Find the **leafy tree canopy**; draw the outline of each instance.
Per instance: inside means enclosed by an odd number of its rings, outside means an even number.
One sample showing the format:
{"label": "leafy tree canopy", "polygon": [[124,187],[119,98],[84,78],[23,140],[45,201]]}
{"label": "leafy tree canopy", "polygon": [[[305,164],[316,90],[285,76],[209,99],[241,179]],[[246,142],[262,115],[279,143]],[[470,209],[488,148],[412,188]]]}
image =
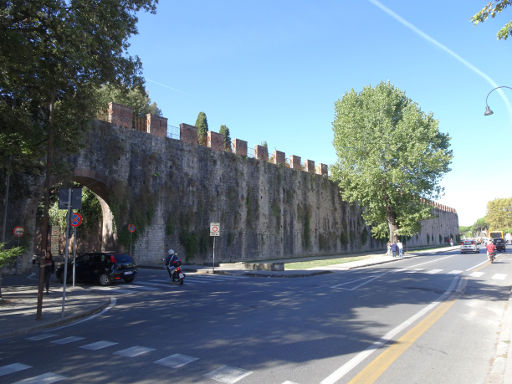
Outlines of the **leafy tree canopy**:
{"label": "leafy tree canopy", "polygon": [[199,112],[196,120],[195,125],[197,127],[198,131],[198,143],[201,145],[206,145],[206,143],[208,128],[207,115],[203,112]]}
{"label": "leafy tree canopy", "polygon": [[224,149],[227,151],[231,151],[231,140],[229,128],[225,125],[221,125],[219,130],[219,134],[223,135],[224,139]]}
{"label": "leafy tree canopy", "polygon": [[417,104],[405,96],[404,92],[396,88],[391,84],[382,82],[374,88],[367,86],[359,94],[353,90],[347,93],[335,103],[335,118],[333,123],[334,139],[333,143],[339,160],[333,167],[332,177],[340,184],[342,198],[352,203],[356,202],[363,208],[363,217],[372,230],[373,237],[395,240],[398,235],[411,236],[419,231],[420,221],[430,217],[432,208],[425,200],[437,198],[442,192],[439,182],[443,174],[449,171],[452,153],[449,149],[449,136],[438,131],[438,123],[431,114],[424,114]]}
{"label": "leafy tree canopy", "polygon": [[[129,90],[143,84],[140,59],[127,54],[129,36],[136,34],[137,13],[141,10],[155,12],[157,0],[117,0],[105,1],[83,0],[22,0],[16,1],[0,0],[0,33],[2,40],[0,51],[0,168],[8,167],[10,157],[13,161],[13,168],[31,168],[46,152],[47,146],[64,153],[75,150],[86,121],[96,116],[99,107],[95,91],[104,84],[112,84]],[[49,140],[53,145],[46,145]]]}
{"label": "leafy tree canopy", "polygon": [[[471,20],[475,25],[482,22],[486,21],[489,17],[495,18],[495,16],[503,11],[508,6],[512,5],[512,0],[492,0],[485,5],[479,12],[472,16]],[[502,39],[506,40],[510,36],[512,36],[512,21],[510,21],[498,31],[497,35],[498,39]]]}
{"label": "leafy tree canopy", "polygon": [[485,219],[489,226],[489,230],[499,230],[506,231],[510,228],[512,228],[512,198],[500,198],[487,202],[487,213]]}
{"label": "leafy tree canopy", "polygon": [[97,92],[98,104],[103,107],[102,114],[106,114],[107,107],[109,102],[113,102],[127,106],[133,109],[135,115],[133,116],[144,117],[149,113],[158,116],[162,116],[162,112],[154,101],[152,104],[149,96],[144,88],[140,86],[128,90],[110,85],[102,85]]}

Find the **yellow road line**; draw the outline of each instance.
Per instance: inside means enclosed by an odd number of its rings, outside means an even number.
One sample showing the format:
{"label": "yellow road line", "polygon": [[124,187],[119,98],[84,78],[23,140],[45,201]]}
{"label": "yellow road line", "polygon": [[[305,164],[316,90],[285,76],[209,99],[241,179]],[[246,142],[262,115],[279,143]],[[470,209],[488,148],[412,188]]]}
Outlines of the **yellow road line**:
{"label": "yellow road line", "polygon": [[396,341],[397,342],[390,346],[354,377],[348,384],[356,384],[360,383],[369,384],[374,383],[389,367],[401,355],[423,334],[448,311],[455,302],[454,297],[449,300],[442,303],[425,318],[413,328]]}

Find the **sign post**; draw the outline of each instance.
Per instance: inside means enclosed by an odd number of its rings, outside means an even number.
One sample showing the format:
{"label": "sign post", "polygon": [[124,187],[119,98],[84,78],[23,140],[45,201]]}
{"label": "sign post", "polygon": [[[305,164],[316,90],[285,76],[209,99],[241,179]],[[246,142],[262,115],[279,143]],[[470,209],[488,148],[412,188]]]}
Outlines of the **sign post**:
{"label": "sign post", "polygon": [[130,251],[129,253],[131,258],[132,256],[132,242],[133,232],[135,232],[135,228],[136,229],[134,224],[128,224],[128,230],[130,233]]}
{"label": "sign post", "polygon": [[17,236],[17,246],[19,247],[20,238],[24,236],[25,231],[24,227],[20,226],[16,226],[13,230],[13,233],[16,238]]}
{"label": "sign post", "polygon": [[213,245],[212,264],[212,271],[214,274],[215,256],[215,241],[216,237],[220,236],[220,223],[210,223],[210,236],[213,237]]}
{"label": "sign post", "polygon": [[74,244],[73,251],[73,277],[72,281],[73,287],[75,286],[76,274],[76,259],[77,239],[76,228],[82,223],[83,219],[82,215],[78,213],[73,213],[73,215],[71,221],[71,225],[73,228],[73,234]]}

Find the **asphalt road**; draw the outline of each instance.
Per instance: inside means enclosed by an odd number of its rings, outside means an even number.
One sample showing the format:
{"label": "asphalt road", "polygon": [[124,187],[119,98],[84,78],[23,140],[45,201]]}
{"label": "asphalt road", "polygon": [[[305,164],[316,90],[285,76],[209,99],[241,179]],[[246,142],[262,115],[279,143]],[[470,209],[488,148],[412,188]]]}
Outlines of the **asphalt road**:
{"label": "asphalt road", "polygon": [[454,252],[413,258],[378,266],[302,278],[273,278],[188,274],[184,286],[171,285],[164,270],[142,270],[133,284],[123,284],[101,289],[113,299],[112,306],[98,316],[60,329],[8,339],[0,347],[0,382],[5,383],[236,383],[389,383],[485,383],[493,373],[497,344],[512,281],[512,258],[509,253],[500,255],[494,264],[488,264],[483,249],[480,254],[461,254]]}

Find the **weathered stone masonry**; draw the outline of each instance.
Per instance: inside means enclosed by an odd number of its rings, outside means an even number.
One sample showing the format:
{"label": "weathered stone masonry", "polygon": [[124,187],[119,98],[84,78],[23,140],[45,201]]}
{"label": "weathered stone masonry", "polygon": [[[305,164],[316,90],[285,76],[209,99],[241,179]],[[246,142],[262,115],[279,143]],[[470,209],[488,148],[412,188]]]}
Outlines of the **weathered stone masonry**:
{"label": "weathered stone masonry", "polygon": [[[232,152],[223,151],[223,141],[214,133],[210,133],[208,142],[211,148],[197,145],[197,130],[192,125],[180,124],[180,141],[161,136],[166,130],[166,119],[160,118],[158,128],[152,131],[151,125],[156,119],[148,117],[145,130],[128,124],[130,112],[123,107],[117,109],[122,116],[117,116],[115,105],[111,106],[110,123],[97,121],[88,133],[83,149],[69,160],[74,170],[74,179],[90,187],[104,202],[104,249],[112,249],[113,244],[126,249],[127,223],[137,223],[137,228],[134,255],[139,264],[158,264],[166,249],[174,247],[188,263],[210,263],[211,256],[210,222],[221,222],[221,234],[216,243],[216,262],[247,261],[318,255],[328,255],[382,249],[383,243],[372,238],[369,229],[364,225],[359,207],[341,200],[338,187],[326,177],[328,173],[327,166],[307,160],[302,167],[299,156],[291,156],[289,165],[284,163],[285,154],[276,150],[270,163],[264,147],[255,148],[255,158],[247,158],[247,142],[234,138]],[[408,240],[408,247],[442,243],[458,234],[458,220],[456,212],[451,208],[433,204],[434,218],[423,222],[421,233]],[[41,196],[36,193],[31,193],[22,204],[14,202],[20,209],[10,221],[8,225],[24,223],[30,233],[35,233],[34,212]],[[108,219],[113,214],[118,231],[113,231]],[[28,264],[30,260],[28,255],[20,263]]]}

